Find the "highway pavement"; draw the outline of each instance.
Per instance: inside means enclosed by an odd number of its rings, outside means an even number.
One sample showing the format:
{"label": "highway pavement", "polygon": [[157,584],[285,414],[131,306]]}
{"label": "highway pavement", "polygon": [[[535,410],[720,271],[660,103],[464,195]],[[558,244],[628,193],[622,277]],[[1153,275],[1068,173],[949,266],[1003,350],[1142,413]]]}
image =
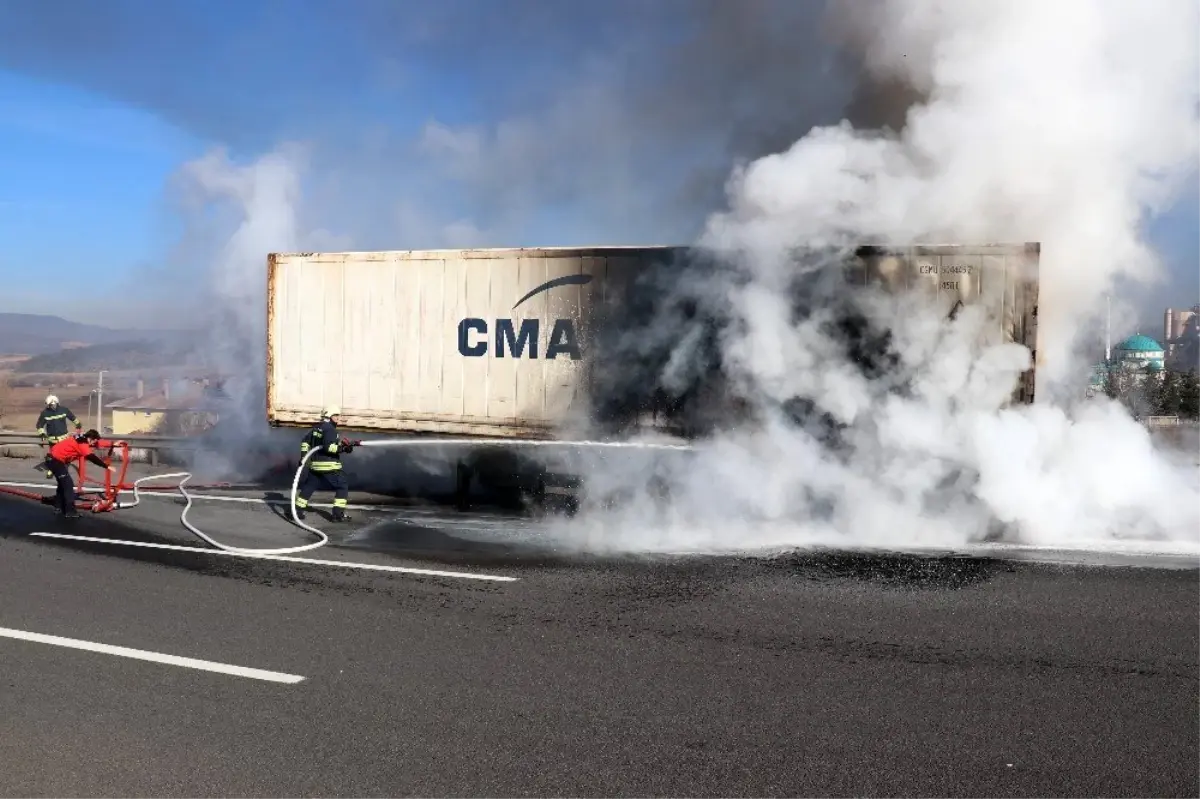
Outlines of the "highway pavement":
{"label": "highway pavement", "polygon": [[[801,553],[771,558],[578,559],[519,544],[532,522],[496,512],[458,513],[428,505],[363,510],[350,528],[337,528],[332,545],[285,560],[214,554],[180,527],[174,501],[156,497],[131,510],[64,521],[36,502],[0,497],[0,794],[11,796],[773,796],[824,795],[1035,796],[1196,796],[1200,790],[1200,584],[1196,568],[1046,563],[995,557]],[[237,546],[294,546],[307,538],[252,495],[230,493],[230,501],[200,501],[192,521]]]}

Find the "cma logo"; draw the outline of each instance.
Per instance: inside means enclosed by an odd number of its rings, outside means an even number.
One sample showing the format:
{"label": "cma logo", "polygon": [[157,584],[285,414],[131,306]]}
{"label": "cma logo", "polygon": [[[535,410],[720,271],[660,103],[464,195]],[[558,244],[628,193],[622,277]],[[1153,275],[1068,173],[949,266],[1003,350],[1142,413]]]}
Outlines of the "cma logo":
{"label": "cma logo", "polygon": [[[570,318],[554,319],[544,353],[540,353],[542,321],[536,318],[521,320],[518,328],[512,318],[497,318],[489,336],[489,323],[483,318],[464,318],[458,324],[458,351],[465,357],[482,357],[488,354],[490,344],[493,355],[498,358],[511,357],[536,359],[540,356],[550,360],[566,354],[573,360],[580,360],[582,356],[574,320]],[[565,285],[585,285],[591,282],[593,275],[579,274],[555,278],[535,288],[513,305],[514,309],[537,294]]]}

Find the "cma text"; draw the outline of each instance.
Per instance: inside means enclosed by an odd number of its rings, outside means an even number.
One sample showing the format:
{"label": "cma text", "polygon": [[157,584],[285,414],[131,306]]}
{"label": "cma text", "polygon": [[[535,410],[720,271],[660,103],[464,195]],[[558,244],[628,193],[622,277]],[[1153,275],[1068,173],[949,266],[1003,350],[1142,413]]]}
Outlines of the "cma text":
{"label": "cma text", "polygon": [[[495,319],[494,337],[489,341],[489,326],[487,321],[481,318],[464,318],[458,324],[458,352],[465,357],[482,357],[488,355],[490,342],[492,354],[498,358],[508,357],[538,359],[541,340],[540,320],[535,318],[521,320],[518,329],[512,319],[505,318]],[[568,318],[555,319],[544,353],[544,359],[554,359],[561,355],[567,355],[573,360],[580,360],[582,356],[574,321]]]}

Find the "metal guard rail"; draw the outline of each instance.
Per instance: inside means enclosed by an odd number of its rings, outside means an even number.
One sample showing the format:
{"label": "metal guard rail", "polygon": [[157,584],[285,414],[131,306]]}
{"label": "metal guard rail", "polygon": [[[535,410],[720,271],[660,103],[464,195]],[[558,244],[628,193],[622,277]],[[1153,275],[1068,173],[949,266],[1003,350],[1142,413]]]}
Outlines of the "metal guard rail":
{"label": "metal guard rail", "polygon": [[[159,452],[165,450],[179,451],[197,449],[202,443],[194,438],[179,436],[137,435],[119,437],[111,435],[105,436],[106,440],[127,442],[129,451],[140,449],[148,451],[150,465],[157,465],[159,460]],[[6,445],[35,445],[41,443],[41,439],[37,434],[6,431],[0,433],[0,452],[4,451]],[[27,453],[34,454],[37,450],[25,449]]]}

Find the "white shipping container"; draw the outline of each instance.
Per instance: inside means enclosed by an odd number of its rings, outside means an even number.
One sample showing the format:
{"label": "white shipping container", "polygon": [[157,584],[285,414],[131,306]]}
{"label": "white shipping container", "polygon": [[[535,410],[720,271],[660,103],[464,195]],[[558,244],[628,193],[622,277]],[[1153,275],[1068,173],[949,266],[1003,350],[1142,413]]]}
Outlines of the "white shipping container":
{"label": "white shipping container", "polygon": [[[568,419],[589,409],[593,364],[589,345],[597,307],[622,303],[631,279],[687,250],[674,247],[605,247],[278,254],[268,256],[267,392],[268,420],[277,426],[310,425],[327,403],[341,406],[341,426],[350,430],[528,438],[551,437]],[[1022,342],[1036,352],[1036,322],[1038,245],[928,246],[895,253],[862,252],[859,275],[894,287],[924,287],[952,312],[956,302],[989,304],[1003,340]],[[1015,391],[1016,401],[1033,401],[1032,371]]]}
{"label": "white shipping container", "polygon": [[604,291],[611,270],[635,268],[659,248],[615,248],[587,249],[462,250],[353,253],[271,254],[268,264],[268,417],[273,424],[310,424],[327,402],[341,405],[341,425],[351,429],[467,435],[545,437],[579,400],[586,377],[581,349],[593,293]]}

